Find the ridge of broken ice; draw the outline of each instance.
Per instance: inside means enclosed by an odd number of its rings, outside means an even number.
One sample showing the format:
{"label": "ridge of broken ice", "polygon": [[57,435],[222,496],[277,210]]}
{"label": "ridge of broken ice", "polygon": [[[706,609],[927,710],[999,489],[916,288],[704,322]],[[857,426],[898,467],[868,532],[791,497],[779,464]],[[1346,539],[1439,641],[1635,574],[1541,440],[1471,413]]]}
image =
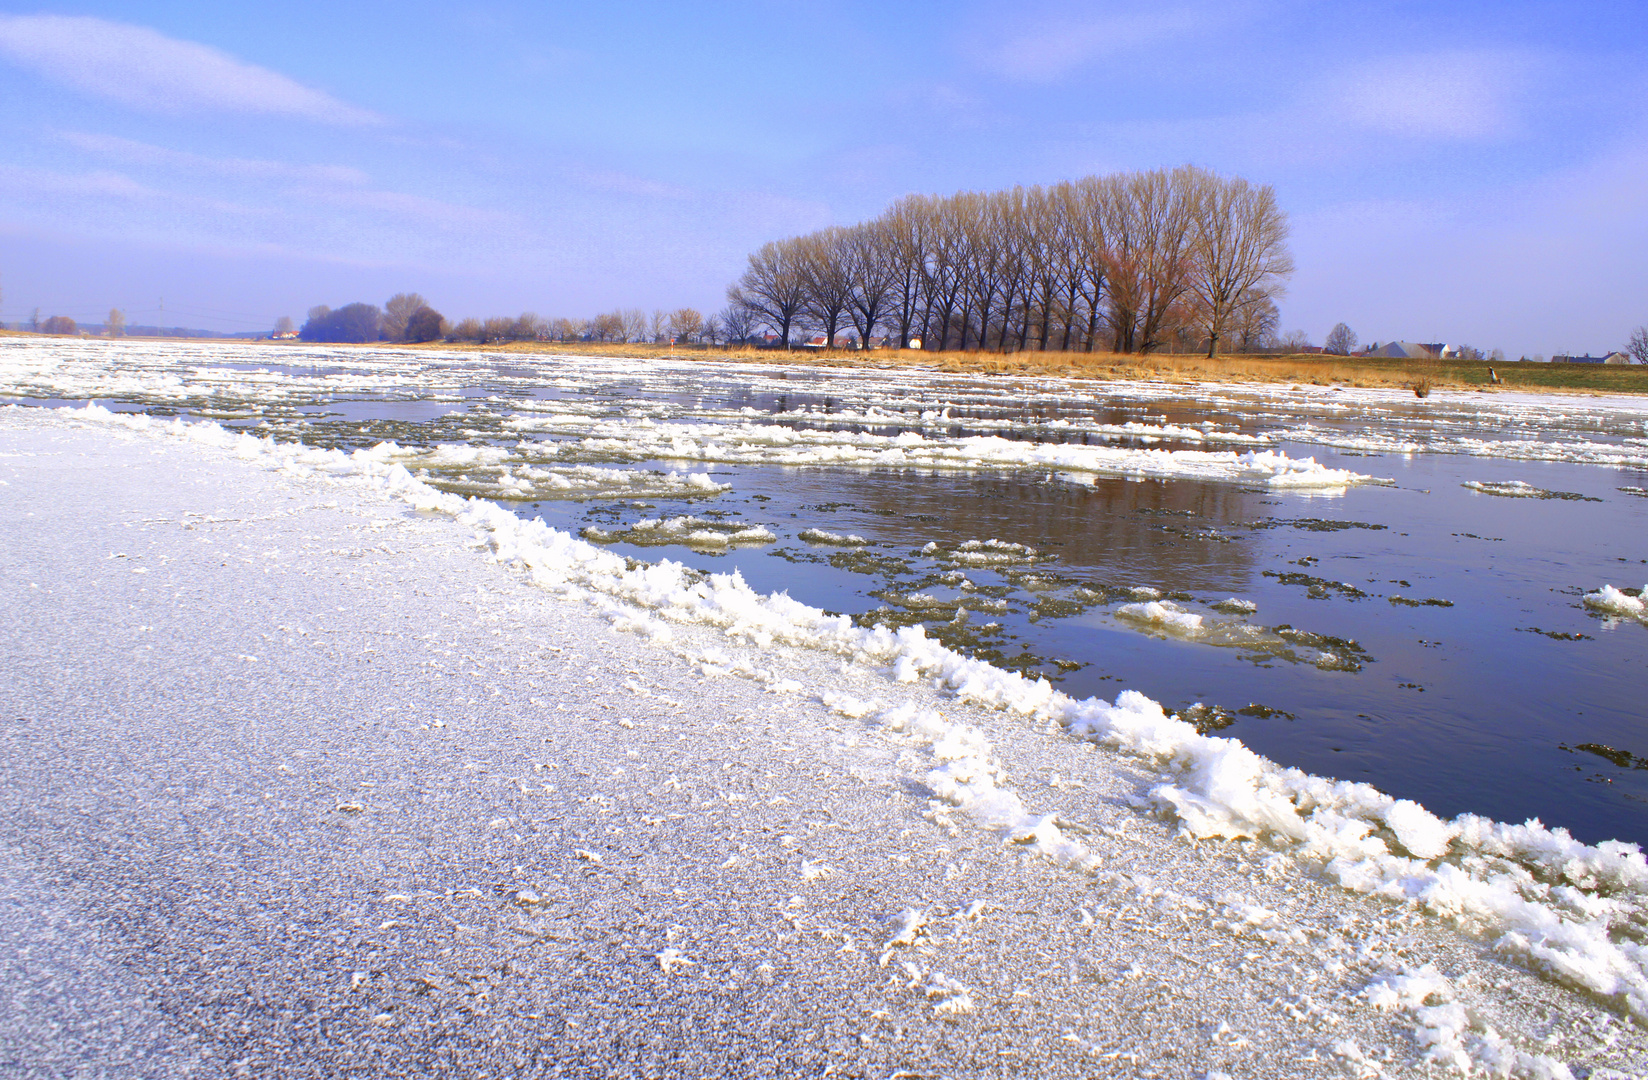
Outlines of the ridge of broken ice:
{"label": "ridge of broken ice", "polygon": [[1018,440],[989,435],[950,438],[909,431],[894,436],[843,430],[802,430],[776,424],[655,422],[641,425],[628,420],[592,420],[586,416],[555,413],[508,422],[516,430],[555,434],[562,453],[574,445],[582,455],[629,460],[674,460],[730,464],[955,470],[1022,469],[1146,479],[1186,478],[1233,483],[1262,483],[1277,489],[1341,489],[1354,485],[1389,481],[1267,449],[1247,451],[1166,450]]}

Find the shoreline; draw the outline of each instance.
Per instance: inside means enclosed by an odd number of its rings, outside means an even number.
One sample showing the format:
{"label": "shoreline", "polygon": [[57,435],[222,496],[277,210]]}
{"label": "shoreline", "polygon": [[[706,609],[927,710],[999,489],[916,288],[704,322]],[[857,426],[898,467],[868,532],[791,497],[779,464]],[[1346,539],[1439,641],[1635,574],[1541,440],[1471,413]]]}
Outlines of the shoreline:
{"label": "shoreline", "polygon": [[[276,348],[293,346],[510,356],[561,355],[760,364],[781,363],[873,370],[930,369],[944,374],[1062,378],[1091,382],[1158,380],[1173,384],[1284,385],[1409,390],[1422,380],[1434,389],[1486,393],[1518,392],[1589,396],[1648,394],[1648,365],[1606,366],[1525,362],[1403,361],[1337,356],[1232,354],[1213,359],[1191,354],[1130,354],[1022,351],[1011,353],[877,349],[867,355],[849,350],[727,348],[638,344],[515,342],[483,345],[458,342],[313,343],[252,338],[86,338],[61,339],[111,344],[115,341],[204,343],[217,341]],[[0,337],[39,339],[46,335],[0,330]],[[1496,386],[1489,383],[1488,368],[1492,365],[1504,381]]]}
{"label": "shoreline", "polygon": [[[1039,728],[1032,715],[947,687],[777,639],[754,607],[723,626],[673,616],[683,601],[601,589],[598,560],[569,578],[582,549],[566,546],[546,563],[514,521],[331,452],[259,443],[209,425],[0,409],[1,501],[56,491],[55,526],[9,513],[11,546],[29,557],[12,575],[56,565],[58,600],[19,605],[34,631],[22,653],[75,659],[64,676],[30,667],[32,692],[68,693],[101,643],[115,670],[139,661],[145,634],[165,616],[193,655],[204,625],[230,633],[202,659],[266,702],[352,700],[384,677],[417,699],[415,723],[394,695],[370,703],[342,742],[300,712],[225,734],[181,700],[152,702],[166,717],[184,716],[204,741],[297,747],[318,735],[343,756],[373,755],[379,788],[408,754],[423,782],[399,782],[400,802],[356,785],[286,790],[293,844],[330,843],[350,862],[387,843],[438,875],[418,837],[437,775],[457,792],[439,799],[450,836],[438,846],[494,899],[458,921],[490,927],[461,962],[485,955],[536,970],[493,998],[519,1006],[469,1049],[494,1055],[499,1038],[521,1039],[533,994],[566,995],[567,964],[651,1002],[640,1016],[604,1005],[606,1018],[639,1040],[663,1017],[722,1017],[696,1070],[707,1075],[754,1051],[725,1025],[766,1016],[758,1046],[807,1016],[832,1036],[789,1062],[862,1073],[871,1062],[983,1074],[1007,1063],[1080,1076],[1130,1057],[1167,1075],[1340,1075],[1360,1059],[1402,1068],[1429,1047],[1473,1061],[1492,1050],[1556,1077],[1551,1045],[1530,1041],[1540,1009],[1560,1018],[1562,1057],[1600,1069],[1648,1064],[1648,1039],[1590,996],[1547,982],[1415,905],[1347,891],[1272,841],[1187,840],[1210,792],[1178,778],[1182,802],[1159,799],[1162,764]],[[367,1044],[411,1036],[404,1011],[463,996],[450,973],[421,995],[367,972],[373,1016],[356,1009],[360,984],[324,998]],[[641,899],[646,933],[587,962],[566,958],[586,935],[576,913]],[[378,858],[338,880],[311,863],[320,895],[378,882],[346,902],[404,909],[421,887]],[[326,650],[289,629],[299,597],[312,595],[316,618],[345,596],[366,604],[328,615],[354,647]],[[434,910],[410,917],[416,941],[385,954],[401,976],[452,933]],[[548,736],[558,758],[586,757],[584,784],[522,756]],[[251,788],[299,784],[262,753]],[[513,841],[490,852],[494,808],[506,794]],[[534,851],[557,868],[496,892]],[[256,816],[257,795],[232,778],[221,797]],[[215,569],[200,561],[207,540],[244,546]],[[562,1022],[562,1059],[598,1051]],[[1611,1051],[1587,1041],[1595,1025],[1625,1024]],[[496,692],[467,699],[431,685],[458,679]],[[139,606],[89,634],[91,611],[120,612],[120,602]],[[560,668],[559,700],[527,684]],[[83,734],[53,732],[89,755],[97,717]],[[714,594],[722,610],[751,602],[735,590]],[[467,760],[510,781],[502,786],[460,765]],[[526,794],[552,777],[572,792]],[[131,562],[138,537],[150,543],[147,566]],[[221,787],[206,759],[195,781]],[[582,711],[571,727],[553,703]],[[690,904],[721,910],[719,927]],[[200,614],[243,612],[232,625]]]}

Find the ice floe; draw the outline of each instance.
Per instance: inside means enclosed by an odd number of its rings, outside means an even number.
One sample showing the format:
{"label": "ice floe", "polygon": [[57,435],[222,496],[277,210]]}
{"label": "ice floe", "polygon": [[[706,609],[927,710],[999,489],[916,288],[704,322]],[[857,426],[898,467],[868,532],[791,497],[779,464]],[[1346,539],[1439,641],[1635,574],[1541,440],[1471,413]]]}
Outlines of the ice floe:
{"label": "ice floe", "polygon": [[1606,583],[1599,591],[1585,594],[1582,600],[1587,608],[1606,615],[1648,622],[1648,600],[1644,598],[1648,591],[1648,584],[1640,590],[1620,589]]}
{"label": "ice floe", "polygon": [[626,528],[609,530],[591,526],[582,530],[583,537],[602,543],[623,542],[643,546],[681,545],[702,550],[710,550],[769,544],[776,541],[776,535],[763,526],[685,516],[643,519]]}
{"label": "ice floe", "polygon": [[1576,501],[1602,501],[1593,497],[1577,493],[1542,489],[1522,481],[1466,481],[1462,487],[1489,495],[1514,498],[1553,499]]}

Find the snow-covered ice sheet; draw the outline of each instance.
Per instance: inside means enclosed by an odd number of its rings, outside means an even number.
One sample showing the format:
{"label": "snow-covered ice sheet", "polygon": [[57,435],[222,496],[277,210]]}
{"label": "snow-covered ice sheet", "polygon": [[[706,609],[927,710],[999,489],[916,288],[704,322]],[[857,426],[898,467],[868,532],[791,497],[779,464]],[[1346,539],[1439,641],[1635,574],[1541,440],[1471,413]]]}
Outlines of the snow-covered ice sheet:
{"label": "snow-covered ice sheet", "polygon": [[[1111,749],[1145,777],[1135,798],[1138,809],[1173,823],[1185,841],[1252,841],[1251,849],[1277,881],[1317,874],[1354,894],[1386,900],[1433,927],[1438,919],[1489,941],[1495,954],[1564,987],[1575,988],[1635,1022],[1648,1021],[1648,950],[1639,942],[1648,919],[1648,864],[1634,844],[1585,845],[1535,822],[1515,826],[1466,814],[1450,821],[1366,786],[1280,769],[1234,740],[1200,734],[1141,695],[1125,690],[1112,701],[1070,698],[1047,684],[954,653],[928,638],[921,628],[858,627],[782,595],[756,594],[736,574],[704,576],[667,561],[642,566],[489,503],[434,490],[400,466],[363,451],[352,455],[252,438],[211,424],[166,423],[94,409],[45,417],[7,412],[5,422],[97,428],[195,444],[282,472],[301,483],[346,484],[467,524],[499,561],[553,595],[594,605],[613,623],[706,670],[743,674],[781,693],[815,694],[838,713],[923,748],[930,761],[918,779],[934,796],[930,819],[951,828],[964,823],[1003,835],[1015,848],[1076,876],[1072,882],[1118,882],[1106,838],[1029,802],[1018,761],[1000,748],[1079,760],[1086,743]],[[1369,981],[1364,998],[1371,1009],[1404,1008],[1421,1043],[1439,1048],[1437,1060],[1508,1075],[1569,1075],[1541,1046],[1487,1018],[1479,982],[1471,1009],[1452,999],[1461,986],[1419,994],[1409,974]],[[1312,937],[1275,910],[1233,898],[1218,902],[1173,899],[1129,877],[1148,909],[1179,912],[1279,945]],[[959,1016],[977,1008],[977,990],[951,972],[916,960],[893,967],[901,951],[920,944],[929,919],[918,911],[888,937],[882,958],[940,1013]],[[835,658],[869,689],[847,696],[837,686],[810,686],[781,674],[781,658],[796,649]],[[1192,618],[1144,595],[1137,616],[1190,633]],[[920,696],[935,692],[984,719],[957,722]],[[1338,1040],[1328,1055],[1363,1064],[1371,1061],[1361,1044]],[[1322,1003],[1305,994],[1290,1006],[1302,1018],[1326,1016]],[[709,629],[745,658],[702,642]],[[1600,601],[1620,604],[1606,588]]]}

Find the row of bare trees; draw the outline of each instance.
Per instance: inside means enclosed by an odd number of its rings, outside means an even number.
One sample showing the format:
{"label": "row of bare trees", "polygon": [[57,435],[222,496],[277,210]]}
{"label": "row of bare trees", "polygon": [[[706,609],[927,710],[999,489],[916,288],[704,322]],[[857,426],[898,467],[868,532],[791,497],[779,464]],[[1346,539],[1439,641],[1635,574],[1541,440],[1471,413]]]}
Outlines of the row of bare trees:
{"label": "row of bare trees", "polygon": [[544,318],[530,312],[517,317],[467,318],[444,329],[447,340],[483,343],[527,341],[618,343],[668,343],[717,345],[743,343],[754,327],[744,312],[729,310],[708,316],[693,308],[685,307],[669,311],[658,309],[649,313],[639,308],[617,309],[589,318]]}
{"label": "row of bare trees", "polygon": [[797,332],[819,332],[829,344],[848,332],[861,344],[885,334],[892,345],[932,349],[1152,351],[1267,347],[1277,331],[1276,300],[1294,266],[1287,247],[1288,223],[1271,187],[1187,167],[1098,176],[1041,187],[902,198],[875,220],[768,243],[751,255],[744,275],[727,290],[730,307],[788,344]]}

